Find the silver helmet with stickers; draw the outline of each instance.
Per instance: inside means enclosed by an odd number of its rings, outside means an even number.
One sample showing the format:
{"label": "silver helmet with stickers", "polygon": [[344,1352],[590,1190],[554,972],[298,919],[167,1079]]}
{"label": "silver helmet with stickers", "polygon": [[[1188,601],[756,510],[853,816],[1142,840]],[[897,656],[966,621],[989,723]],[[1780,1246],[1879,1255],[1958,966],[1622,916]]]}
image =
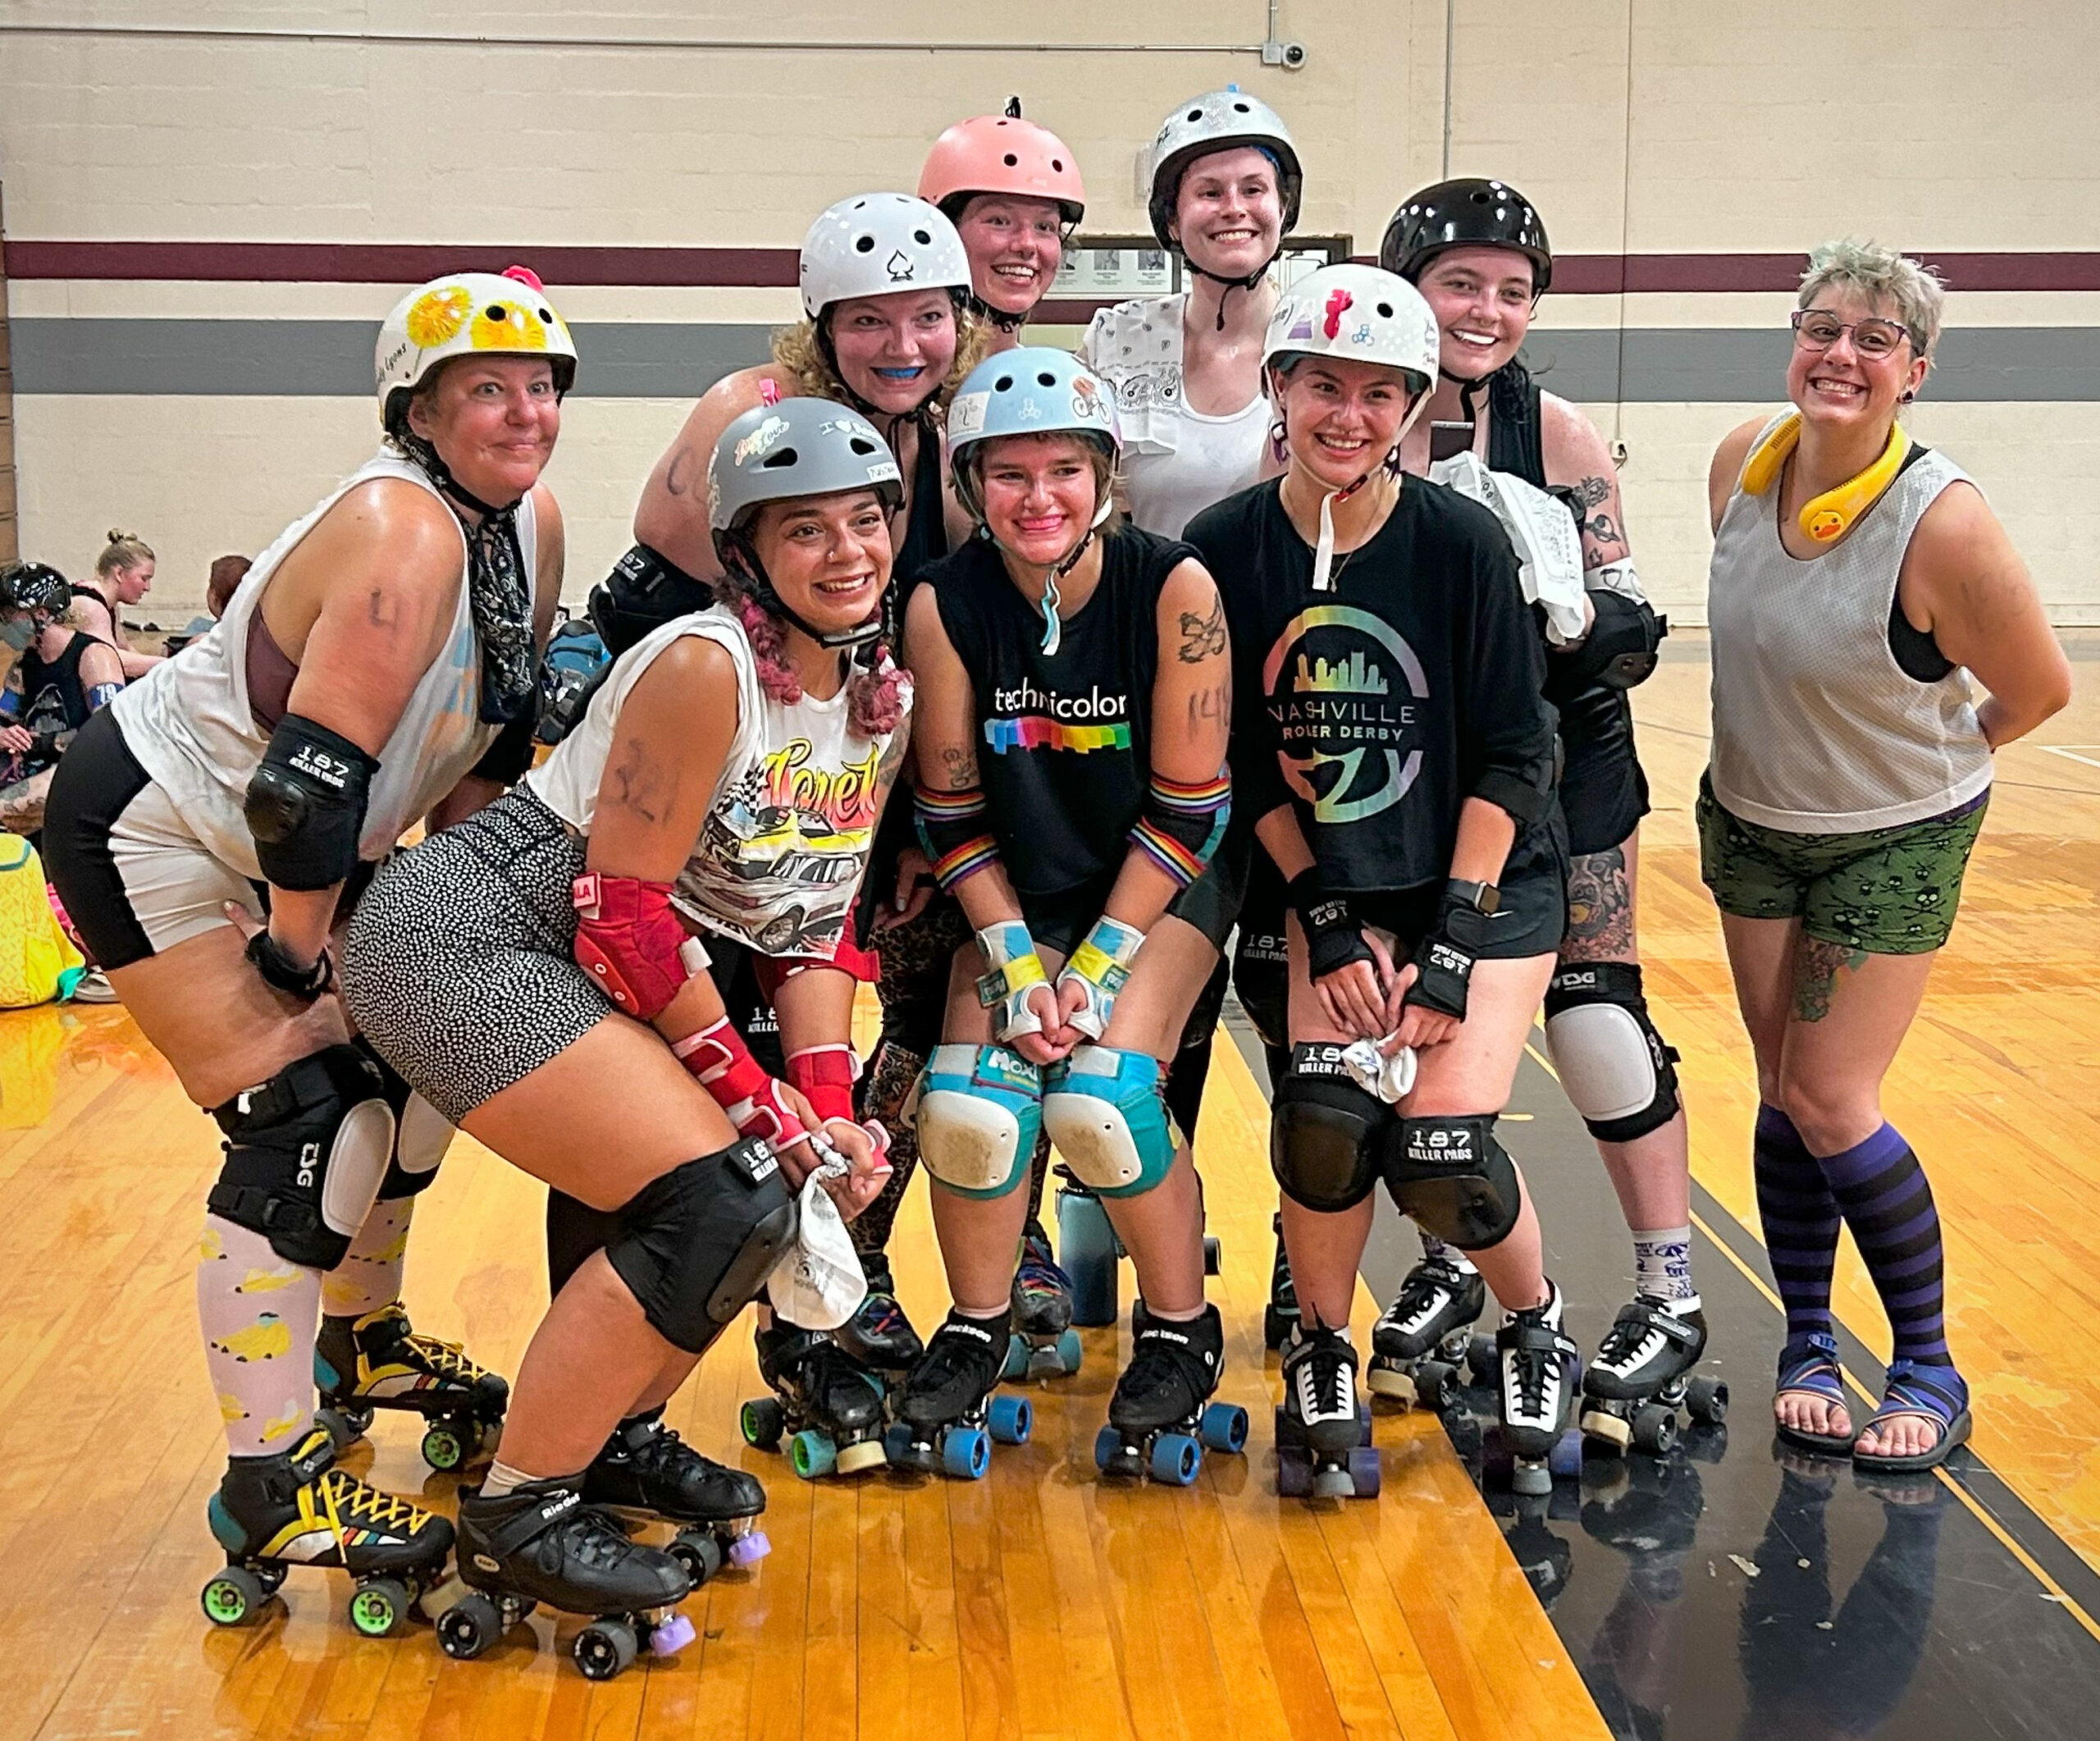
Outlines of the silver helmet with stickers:
{"label": "silver helmet with stickers", "polygon": [[1172,231],[1182,174],[1196,158],[1244,146],[1262,149],[1276,162],[1281,205],[1281,231],[1287,235],[1296,226],[1302,201],[1303,173],[1294,140],[1280,116],[1262,99],[1230,86],[1195,97],[1177,106],[1162,123],[1153,144],[1148,212],[1153,234],[1162,247],[1175,248]]}
{"label": "silver helmet with stickers", "polygon": [[1418,393],[1436,380],[1441,340],[1435,315],[1418,290],[1404,279],[1381,267],[1344,263],[1321,268],[1295,282],[1278,300],[1269,322],[1262,356],[1263,377],[1303,356],[1322,356],[1395,368],[1408,375],[1411,390]]}
{"label": "silver helmet with stickers", "polygon": [[800,281],[803,310],[815,322],[828,307],[848,299],[937,288],[959,295],[970,292],[972,281],[968,257],[953,223],[933,204],[915,196],[888,191],[853,196],[829,207],[810,226],[800,254]]}

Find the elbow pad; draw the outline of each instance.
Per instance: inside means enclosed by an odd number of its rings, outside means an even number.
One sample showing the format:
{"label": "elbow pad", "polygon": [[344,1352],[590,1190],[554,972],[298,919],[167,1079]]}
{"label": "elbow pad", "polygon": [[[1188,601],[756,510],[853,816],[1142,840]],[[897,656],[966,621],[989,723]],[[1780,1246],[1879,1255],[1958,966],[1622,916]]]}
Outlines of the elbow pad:
{"label": "elbow pad", "polygon": [[368,807],[370,782],[381,764],[346,738],[303,716],[287,713],[274,733],[246,790],[244,816],[256,844],[258,867],[269,884],[292,892],[323,890],[343,881],[358,864],[359,841]]}
{"label": "elbow pad", "polygon": [[1184,784],[1153,773],[1139,822],[1130,832],[1130,841],[1180,886],[1185,888],[1200,875],[1222,839],[1230,818],[1231,782],[1228,773],[1222,771],[1212,779]]}
{"label": "elbow pad", "polygon": [[1613,688],[1628,689],[1646,680],[1657,665],[1659,645],[1668,633],[1667,618],[1659,615],[1645,601],[1614,587],[1591,587],[1587,593],[1595,613],[1591,631],[1580,646],[1564,656],[1579,674]]}
{"label": "elbow pad", "polygon": [[931,864],[935,881],[944,893],[950,893],[964,880],[997,861],[999,851],[990,829],[988,804],[981,788],[975,787],[938,793],[920,788],[915,794],[915,817],[920,844]]}
{"label": "elbow pad", "polygon": [[588,872],[575,880],[571,894],[579,920],[573,950],[578,963],[615,1008],[641,1021],[652,1020],[669,1005],[690,976],[708,965],[705,948],[688,936],[669,907],[670,884]]}

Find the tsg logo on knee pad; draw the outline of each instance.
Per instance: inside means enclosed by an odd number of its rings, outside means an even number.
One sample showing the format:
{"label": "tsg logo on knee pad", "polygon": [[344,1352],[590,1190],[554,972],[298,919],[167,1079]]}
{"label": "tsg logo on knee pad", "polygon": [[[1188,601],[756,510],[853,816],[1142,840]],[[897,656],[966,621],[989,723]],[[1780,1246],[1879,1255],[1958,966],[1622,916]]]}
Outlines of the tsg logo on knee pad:
{"label": "tsg logo on knee pad", "polygon": [[1134,1196],[1150,1191],[1166,1181],[1180,1149],[1182,1137],[1162,1099],[1160,1062],[1148,1054],[1084,1044],[1050,1070],[1043,1104],[1043,1121],[1052,1140],[1077,1179],[1102,1197]]}
{"label": "tsg logo on knee pad", "polygon": [[915,1124],[921,1160],[934,1180],[960,1195],[977,1199],[1004,1196],[1027,1177],[1043,1118],[1043,1081],[1039,1067],[1003,1046],[947,1043],[937,1047],[905,1111]]}
{"label": "tsg logo on knee pad", "polygon": [[1386,1179],[1396,1205],[1424,1231],[1463,1250],[1477,1250],[1496,1245],[1513,1229],[1521,1209],[1521,1189],[1513,1163],[1493,1133],[1498,1114],[1416,1117],[1399,1120],[1387,1137]]}

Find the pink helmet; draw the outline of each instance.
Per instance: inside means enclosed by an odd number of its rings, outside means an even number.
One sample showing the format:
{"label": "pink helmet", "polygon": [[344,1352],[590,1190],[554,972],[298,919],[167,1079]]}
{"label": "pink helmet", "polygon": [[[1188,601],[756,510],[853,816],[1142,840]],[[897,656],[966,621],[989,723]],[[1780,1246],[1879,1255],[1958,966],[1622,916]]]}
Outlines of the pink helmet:
{"label": "pink helmet", "polygon": [[952,220],[959,216],[961,203],[976,194],[1002,194],[1056,202],[1066,224],[1076,225],[1083,217],[1086,195],[1072,153],[1053,133],[1015,114],[975,117],[947,128],[935,142],[924,163],[919,185],[919,197],[940,208]]}

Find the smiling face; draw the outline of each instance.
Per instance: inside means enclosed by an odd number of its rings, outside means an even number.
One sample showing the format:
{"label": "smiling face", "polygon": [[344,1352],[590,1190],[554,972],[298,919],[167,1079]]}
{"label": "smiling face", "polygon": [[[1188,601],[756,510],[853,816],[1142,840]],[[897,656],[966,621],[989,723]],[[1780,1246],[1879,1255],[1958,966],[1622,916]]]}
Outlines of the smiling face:
{"label": "smiling face", "polygon": [[[1917,391],[1929,367],[1907,334],[1888,354],[1877,358],[1861,354],[1848,330],[1824,350],[1816,350],[1796,339],[1787,370],[1787,393],[1806,421],[1835,433],[1869,427],[1886,433],[1904,393]],[[1901,315],[1889,300],[1872,299],[1856,291],[1832,285],[1815,295],[1813,309],[1847,327],[1862,319],[1879,318],[1902,325]]]}
{"label": "smiling face", "polygon": [[1291,464],[1306,473],[1325,491],[1346,489],[1383,461],[1396,443],[1413,397],[1408,377],[1397,368],[1373,363],[1316,356],[1300,359],[1274,391],[1284,415]]}
{"label": "smiling face", "polygon": [[459,485],[480,500],[500,506],[518,501],[536,485],[554,449],[560,426],[560,403],[550,362],[541,357],[470,355],[443,364],[431,389],[411,400],[408,414],[410,428],[430,442]]}
{"label": "smiling face", "polygon": [[790,610],[823,633],[852,629],[874,616],[890,577],[892,557],[888,517],[880,496],[873,490],[856,490],[761,505],[749,523],[748,535],[768,580]]}
{"label": "smiling face", "polygon": [[1189,261],[1218,278],[1245,278],[1267,267],[1281,245],[1282,206],[1276,164],[1267,153],[1253,147],[1237,147],[1196,158],[1184,169],[1176,196],[1174,234]]}
{"label": "smiling face", "polygon": [[969,200],[956,224],[970,263],[973,287],[980,301],[1010,316],[1026,314],[1048,290],[1062,258],[1063,219],[1058,205],[1048,200],[1007,194],[979,194]]}
{"label": "smiling face", "polygon": [[958,340],[953,300],[945,290],[927,290],[847,299],[824,312],[841,378],[854,394],[885,414],[899,414],[916,410],[936,390],[952,365]]}
{"label": "smiling face", "polygon": [[1447,249],[1433,256],[1418,281],[1418,287],[1436,318],[1441,336],[1440,359],[1443,372],[1460,380],[1479,381],[1513,359],[1527,334],[1536,305],[1533,263],[1528,257],[1509,247],[1466,246]]}
{"label": "smiling face", "polygon": [[1060,433],[1002,437],[988,442],[979,462],[984,517],[992,537],[1005,551],[1034,567],[1051,568],[1066,558],[1092,526],[1102,500],[1097,451],[1084,436]]}

